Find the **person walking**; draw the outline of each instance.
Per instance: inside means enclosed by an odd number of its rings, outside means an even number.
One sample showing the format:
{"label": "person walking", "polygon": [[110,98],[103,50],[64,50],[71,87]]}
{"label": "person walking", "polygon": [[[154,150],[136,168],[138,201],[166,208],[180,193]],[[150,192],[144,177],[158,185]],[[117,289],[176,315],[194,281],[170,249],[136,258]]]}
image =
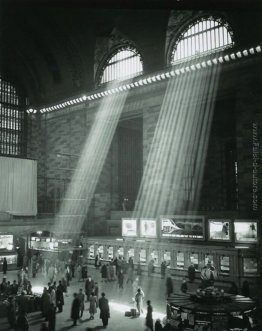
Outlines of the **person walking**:
{"label": "person walking", "polygon": [[151,301],[149,299],[147,302],[147,308],[146,321],[145,325],[152,331],[153,331],[153,319],[152,315],[153,309],[151,305]]}
{"label": "person walking", "polygon": [[105,295],[104,291],[101,295],[101,299],[100,297],[98,304],[100,311],[100,319],[102,319],[103,326],[106,328],[108,324],[108,320],[110,317],[110,312],[108,300],[105,296]]}
{"label": "person walking", "polygon": [[94,293],[95,292],[92,292],[89,299],[90,303],[89,311],[90,315],[90,320],[93,319],[94,319],[94,314],[97,313],[97,304],[98,306],[97,298]]}
{"label": "person walking", "polygon": [[166,261],[163,261],[161,264],[161,278],[164,279],[165,277],[165,276],[167,265]]}
{"label": "person walking", "polygon": [[166,294],[167,298],[170,297],[170,296],[173,292],[173,282],[171,276],[169,275],[166,279]]}
{"label": "person walking", "polygon": [[92,278],[89,276],[86,281],[85,284],[86,301],[86,302],[89,301],[90,295],[94,286],[94,282]]}
{"label": "person walking", "polygon": [[29,329],[29,324],[27,318],[27,316],[25,312],[20,312],[18,315],[17,321],[14,329],[16,331],[28,331]]}
{"label": "person walking", "polygon": [[78,297],[77,293],[74,293],[73,296],[74,297],[71,308],[71,318],[73,321],[73,325],[71,326],[75,326],[77,325],[77,321],[79,318],[80,303]]}
{"label": "person walking", "polygon": [[7,261],[5,257],[4,256],[3,263],[3,274],[5,275],[7,272]]}
{"label": "person walking", "polygon": [[48,314],[50,306],[50,295],[46,287],[44,287],[43,293],[41,297],[42,307],[42,314],[43,316],[46,320],[47,322],[48,318]]}
{"label": "person walking", "polygon": [[139,288],[138,287],[137,292],[135,296],[136,307],[139,315],[140,315],[142,311],[143,314],[143,304],[144,294],[141,288]]}
{"label": "person walking", "polygon": [[63,311],[64,299],[63,290],[63,286],[61,280],[60,280],[56,290],[56,305],[58,309],[58,312],[62,312]]}
{"label": "person walking", "polygon": [[119,289],[123,289],[124,276],[123,271],[121,268],[118,273],[118,279]]}
{"label": "person walking", "polygon": [[54,304],[52,302],[49,307],[48,316],[48,327],[49,331],[55,331],[56,319],[56,308]]}
{"label": "person walking", "polygon": [[85,306],[85,304],[84,306],[85,296],[82,289],[79,289],[78,297],[80,304],[80,318],[82,318]]}

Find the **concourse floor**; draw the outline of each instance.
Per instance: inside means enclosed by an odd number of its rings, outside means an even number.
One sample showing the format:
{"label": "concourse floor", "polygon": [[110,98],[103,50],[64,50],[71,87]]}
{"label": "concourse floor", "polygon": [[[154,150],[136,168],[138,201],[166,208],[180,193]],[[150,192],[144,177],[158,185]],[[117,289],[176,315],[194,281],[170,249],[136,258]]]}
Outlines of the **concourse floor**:
{"label": "concourse floor", "polygon": [[[133,292],[131,281],[126,285],[126,275],[124,281],[124,289],[119,289],[117,281],[107,282],[102,282],[100,272],[93,267],[89,267],[88,272],[94,280],[98,282],[99,288],[99,297],[104,291],[109,301],[110,311],[110,318],[107,330],[112,331],[145,331],[146,300],[150,300],[153,307],[153,314],[154,320],[158,318],[162,319],[165,315],[166,308],[165,293],[165,280],[158,277],[154,277],[141,276],[141,286],[145,294],[144,305],[144,313],[139,317],[133,318],[124,316],[124,312],[129,310],[135,306],[132,302]],[[68,288],[68,293],[65,297],[65,304],[63,308],[63,312],[56,314],[56,331],[76,330],[79,331],[99,330],[103,329],[101,320],[99,317],[99,309],[95,316],[94,320],[89,320],[89,314],[88,310],[89,306],[88,302],[85,303],[85,310],[82,319],[78,321],[78,325],[73,327],[70,317],[71,306],[74,292],[78,292],[81,287],[84,291],[84,282],[78,282],[74,277]],[[28,313],[29,331],[40,331],[43,320],[40,312]],[[36,286],[42,287],[47,285],[48,280],[44,275],[38,274],[36,278],[30,279],[33,287]],[[9,329],[9,325],[6,318],[0,318],[0,330],[4,331]],[[17,271],[9,271],[6,278],[11,282],[17,278]],[[179,291],[181,282],[174,280],[174,284],[175,292]],[[189,290],[193,289],[194,284],[189,284]],[[0,273],[0,281],[2,281],[2,273]]]}

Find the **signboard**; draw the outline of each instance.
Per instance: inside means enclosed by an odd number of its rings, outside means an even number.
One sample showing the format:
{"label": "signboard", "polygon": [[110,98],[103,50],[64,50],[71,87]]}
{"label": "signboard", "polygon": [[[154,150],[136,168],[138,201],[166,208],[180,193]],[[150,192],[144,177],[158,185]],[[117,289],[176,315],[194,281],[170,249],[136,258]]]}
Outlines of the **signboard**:
{"label": "signboard", "polygon": [[253,221],[249,220],[245,221],[236,220],[234,223],[234,227],[235,239],[236,242],[255,243],[256,243],[258,238],[257,235],[258,235],[257,230],[257,221]]}
{"label": "signboard", "polygon": [[137,219],[122,219],[122,236],[128,237],[132,237],[137,236]]}
{"label": "signboard", "polygon": [[0,249],[9,250],[10,252],[13,248],[13,235],[5,234],[1,234],[0,237]]}
{"label": "signboard", "polygon": [[161,236],[164,237],[169,238],[192,239],[197,239],[204,240],[204,218],[201,216],[161,216]]}
{"label": "signboard", "polygon": [[231,228],[230,220],[212,219],[208,221],[209,229],[209,240],[228,241],[230,240],[230,230],[231,232],[230,226]]}
{"label": "signboard", "polygon": [[156,220],[154,219],[140,219],[140,236],[143,237],[156,237],[157,235],[157,231]]}

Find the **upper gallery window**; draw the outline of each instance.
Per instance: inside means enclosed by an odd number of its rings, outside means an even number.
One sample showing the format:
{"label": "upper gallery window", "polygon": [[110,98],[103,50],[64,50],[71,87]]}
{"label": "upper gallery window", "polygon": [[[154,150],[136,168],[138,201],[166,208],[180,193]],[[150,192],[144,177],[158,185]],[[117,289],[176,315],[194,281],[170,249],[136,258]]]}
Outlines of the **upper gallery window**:
{"label": "upper gallery window", "polygon": [[107,83],[114,80],[127,79],[135,76],[141,73],[143,69],[141,57],[139,53],[135,49],[128,47],[122,48],[108,58],[104,67],[100,83],[101,84]]}
{"label": "upper gallery window", "polygon": [[24,156],[25,150],[25,141],[24,137],[25,135],[25,112],[26,98],[23,97],[12,84],[4,80],[0,77],[0,155],[19,156]]}
{"label": "upper gallery window", "polygon": [[232,37],[232,33],[228,24],[224,22],[220,19],[208,18],[203,18],[195,22],[186,29],[184,33],[181,34],[173,48],[171,56],[171,64],[173,64],[186,60],[200,56],[202,56],[220,51],[233,46],[234,44]]}

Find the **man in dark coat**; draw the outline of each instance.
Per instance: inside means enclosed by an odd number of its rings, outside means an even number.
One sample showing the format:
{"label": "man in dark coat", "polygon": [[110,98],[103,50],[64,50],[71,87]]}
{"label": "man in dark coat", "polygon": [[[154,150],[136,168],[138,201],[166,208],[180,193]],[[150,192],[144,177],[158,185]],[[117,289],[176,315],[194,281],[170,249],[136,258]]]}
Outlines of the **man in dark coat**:
{"label": "man in dark coat", "polygon": [[171,276],[169,275],[166,279],[166,291],[167,299],[173,292],[173,282]]}
{"label": "man in dark coat", "polygon": [[105,294],[104,291],[101,295],[101,298],[100,298],[98,303],[100,311],[100,317],[102,320],[104,328],[105,326],[106,328],[108,324],[108,320],[110,317],[110,313],[108,299],[105,298]]}
{"label": "man in dark coat", "polygon": [[49,308],[48,315],[48,327],[49,331],[55,331],[56,319],[56,308],[53,303],[51,303]]}
{"label": "man in dark coat", "polygon": [[58,312],[62,312],[63,311],[64,299],[63,290],[63,286],[61,280],[60,280],[56,290],[56,305],[58,309]]}
{"label": "man in dark coat", "polygon": [[76,326],[77,324],[77,319],[79,319],[80,303],[80,301],[79,301],[77,293],[75,293],[73,294],[74,298],[72,303],[71,312],[71,317],[73,320],[73,326]]}
{"label": "man in dark coat", "polygon": [[151,305],[151,301],[149,299],[147,302],[147,307],[146,322],[146,326],[152,331],[153,331],[153,319],[152,315],[153,309]]}
{"label": "man in dark coat", "polygon": [[86,301],[89,301],[90,296],[92,291],[94,287],[94,283],[93,279],[89,276],[86,281],[85,284],[85,292],[87,297]]}
{"label": "man in dark coat", "polygon": [[7,271],[7,261],[5,257],[4,256],[3,263],[3,274],[5,275]]}

